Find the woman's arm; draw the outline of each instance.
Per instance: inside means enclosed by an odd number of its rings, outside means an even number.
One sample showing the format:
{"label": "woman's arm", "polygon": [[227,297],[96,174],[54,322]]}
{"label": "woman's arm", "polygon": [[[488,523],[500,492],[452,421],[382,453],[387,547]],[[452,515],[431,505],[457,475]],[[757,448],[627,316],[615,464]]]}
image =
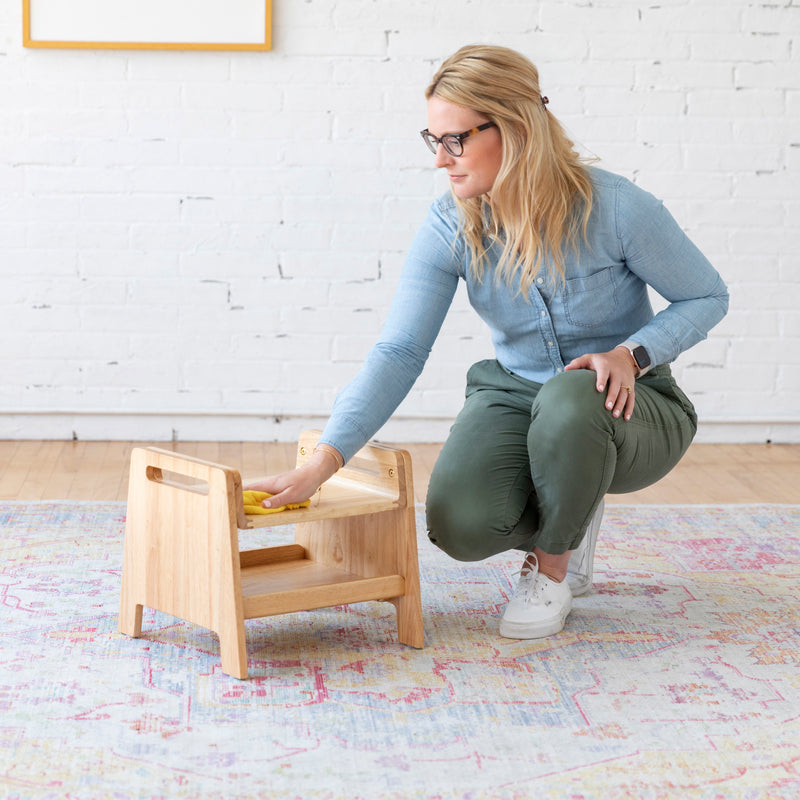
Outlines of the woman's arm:
{"label": "woman's arm", "polygon": [[346,461],[366,443],[389,418],[408,393],[423,369],[456,291],[463,250],[454,245],[457,234],[457,219],[447,211],[451,207],[438,201],[433,204],[425,222],[416,235],[409,250],[387,318],[379,337],[356,376],[336,398],[331,417],[319,440],[336,448]]}
{"label": "woman's arm", "polygon": [[708,333],[727,313],[729,301],[728,291],[720,275],[681,228],[663,204],[652,195],[623,179],[618,187],[616,210],[617,236],[628,268],[668,301],[669,305],[639,330],[630,332],[627,339],[645,347],[653,365],[673,362],[681,353],[706,338]]}
{"label": "woman's arm", "polygon": [[[336,398],[330,419],[318,441],[336,451],[343,464],[362,447],[388,419],[410,390],[422,370],[455,294],[459,277],[460,254],[453,244],[456,234],[455,222],[437,202],[433,204],[425,222],[416,235],[406,259],[389,313],[378,340],[369,353],[358,373]],[[247,487],[275,494],[263,504],[268,507],[303,501],[311,496],[323,482],[334,474],[339,465],[332,453],[318,451],[311,460],[299,468],[263,480]]]}
{"label": "woman's arm", "polygon": [[[728,290],[718,273],[680,227],[660,201],[623,178],[616,187],[615,218],[616,232],[627,268],[669,301],[669,305],[637,331],[631,331],[625,344],[633,342],[644,347],[653,366],[673,361],[682,352],[706,337],[709,330],[723,318],[728,308]],[[640,370],[627,348],[620,346],[608,352],[584,354],[565,365],[565,370],[588,369],[597,372],[597,392],[607,391],[606,408],[615,416],[630,420],[635,403],[635,380]]]}

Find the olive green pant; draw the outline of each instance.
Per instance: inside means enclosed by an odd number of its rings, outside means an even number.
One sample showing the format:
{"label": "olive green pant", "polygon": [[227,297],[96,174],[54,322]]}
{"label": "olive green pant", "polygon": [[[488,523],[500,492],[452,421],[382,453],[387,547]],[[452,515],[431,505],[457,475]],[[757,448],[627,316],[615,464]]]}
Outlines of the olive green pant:
{"label": "olive green pant", "polygon": [[691,403],[677,386],[667,365],[656,367],[636,382],[634,412],[629,422],[605,409],[605,394],[597,391],[594,371],[578,370],[561,373],[540,385],[509,372],[493,359],[475,363],[468,372],[465,403],[433,468],[426,503],[427,528],[432,542],[457,560],[476,561],[510,549],[531,550],[535,545],[551,555],[577,548],[603,495],[636,491],[659,480],[680,460],[696,433],[696,416]]}

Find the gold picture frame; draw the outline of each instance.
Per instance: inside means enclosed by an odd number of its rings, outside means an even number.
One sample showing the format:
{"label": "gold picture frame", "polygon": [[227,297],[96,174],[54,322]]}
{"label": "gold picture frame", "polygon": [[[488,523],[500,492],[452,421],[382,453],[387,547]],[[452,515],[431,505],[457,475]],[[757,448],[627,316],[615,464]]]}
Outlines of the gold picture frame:
{"label": "gold picture frame", "polygon": [[23,46],[30,48],[212,50],[271,50],[271,0],[118,0],[112,3],[107,0],[23,0]]}

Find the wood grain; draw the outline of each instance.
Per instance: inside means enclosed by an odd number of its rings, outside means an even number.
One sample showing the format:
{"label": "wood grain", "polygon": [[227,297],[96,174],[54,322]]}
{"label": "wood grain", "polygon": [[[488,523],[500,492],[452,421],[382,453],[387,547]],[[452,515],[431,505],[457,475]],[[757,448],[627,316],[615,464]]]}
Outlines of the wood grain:
{"label": "wood grain", "polygon": [[[800,503],[800,445],[776,444],[697,444],[692,446],[675,469],[655,485],[631,494],[607,496],[608,503],[678,504],[683,503]],[[0,441],[0,500],[38,500],[57,499],[98,501],[127,499],[128,465],[132,448],[139,443],[125,442]],[[176,444],[153,442],[156,446],[235,466],[246,480],[289,469],[295,462],[296,443],[213,443],[181,442]],[[411,453],[415,482],[415,502],[424,503],[429,478],[441,444],[396,444]]]}

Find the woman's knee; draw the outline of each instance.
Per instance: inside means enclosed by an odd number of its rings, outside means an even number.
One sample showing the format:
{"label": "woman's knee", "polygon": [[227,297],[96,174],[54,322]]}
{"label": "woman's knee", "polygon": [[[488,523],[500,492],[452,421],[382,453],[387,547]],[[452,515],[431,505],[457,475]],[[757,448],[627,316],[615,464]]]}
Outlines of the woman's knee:
{"label": "woman's knee", "polygon": [[426,501],[426,521],[430,541],[458,561],[477,561],[510,549],[524,546],[538,528],[538,507],[532,495],[532,485],[529,472],[525,469],[511,485],[491,487],[485,476],[477,481],[449,481],[441,473],[432,475]]}
{"label": "woman's knee", "polygon": [[436,480],[432,477],[426,500],[426,522],[430,541],[450,556],[461,561],[475,561],[487,557],[486,544],[489,528],[493,521],[486,515],[486,506],[474,497],[467,497],[456,487],[446,486],[442,480]]}
{"label": "woman's knee", "polygon": [[431,541],[454,558],[465,561],[479,560],[515,546],[516,542],[506,545],[506,540],[514,537],[514,529],[525,509],[532,491],[527,435],[530,422],[529,403],[519,408],[510,407],[501,392],[478,392],[467,401],[438,457],[430,478],[426,506],[427,522]]}
{"label": "woman's knee", "polygon": [[595,372],[583,369],[560,373],[549,380],[543,385],[533,403],[531,411],[532,422],[551,431],[564,430],[572,431],[612,419],[610,415],[605,413],[603,393],[597,391],[596,385],[597,377]]}

